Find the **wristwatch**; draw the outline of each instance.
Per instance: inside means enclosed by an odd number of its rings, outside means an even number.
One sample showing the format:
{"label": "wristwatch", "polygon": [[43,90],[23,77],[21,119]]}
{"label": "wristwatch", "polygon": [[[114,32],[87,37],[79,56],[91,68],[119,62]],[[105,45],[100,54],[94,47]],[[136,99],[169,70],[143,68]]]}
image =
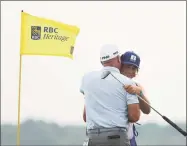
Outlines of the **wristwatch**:
{"label": "wristwatch", "polygon": [[143,93],[141,89],[140,94],[140,96],[143,97]]}

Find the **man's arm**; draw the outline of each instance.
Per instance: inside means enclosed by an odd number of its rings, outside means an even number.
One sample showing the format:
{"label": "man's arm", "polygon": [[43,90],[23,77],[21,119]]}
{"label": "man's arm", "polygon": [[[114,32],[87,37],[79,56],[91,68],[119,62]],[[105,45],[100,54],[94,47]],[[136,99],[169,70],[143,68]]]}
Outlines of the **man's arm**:
{"label": "man's arm", "polygon": [[83,116],[83,119],[85,123],[86,121],[86,113],[85,106],[84,104]]}
{"label": "man's arm", "polygon": [[139,105],[141,110],[144,114],[149,114],[151,111],[151,109],[149,105],[147,104],[148,102],[150,105],[150,103],[146,96],[145,97],[145,93],[142,87],[139,85],[137,86],[129,85],[124,87],[127,92],[131,94],[136,94],[142,97],[142,99],[143,99],[147,102],[146,104],[145,102],[139,98],[138,97],[139,101]]}
{"label": "man's arm", "polygon": [[137,96],[133,94],[129,94],[127,91],[127,98],[128,112],[128,118],[129,122],[137,122],[140,118],[140,110],[139,101]]}
{"label": "man's arm", "polygon": [[147,104],[151,104],[150,103],[146,96],[145,95],[144,89],[140,86],[137,86],[141,88],[141,90],[137,92],[141,93],[139,94],[141,95],[137,94],[143,98],[141,99],[143,99],[148,103],[146,103],[142,100],[139,98],[139,102],[141,111],[145,114],[149,114],[151,111],[151,109],[149,105]]}
{"label": "man's arm", "polygon": [[[83,76],[80,88],[80,92],[84,95],[84,78]],[[84,104],[83,117],[84,122],[86,122],[86,111],[85,106]]]}
{"label": "man's arm", "polygon": [[[129,122],[133,123],[138,121],[140,118],[140,110],[138,96],[137,98],[136,94],[131,94],[129,93],[125,90],[125,94],[127,107],[128,111],[128,118]],[[130,85],[136,85],[135,82],[134,82],[130,79],[127,77],[123,75],[120,77],[122,77],[121,80],[122,78],[121,82],[125,85],[123,87],[125,88],[125,86]]]}
{"label": "man's arm", "polygon": [[140,110],[139,103],[134,103],[130,104],[129,102],[128,107],[128,118],[129,122],[133,122],[131,123],[137,122],[140,118]]}

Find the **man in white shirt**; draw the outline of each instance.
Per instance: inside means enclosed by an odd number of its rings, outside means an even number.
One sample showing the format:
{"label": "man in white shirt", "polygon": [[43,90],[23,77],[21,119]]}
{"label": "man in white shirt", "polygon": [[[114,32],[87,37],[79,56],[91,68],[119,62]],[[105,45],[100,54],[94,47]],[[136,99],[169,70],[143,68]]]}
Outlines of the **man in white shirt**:
{"label": "man in white shirt", "polygon": [[[94,71],[84,75],[80,89],[80,91],[84,94],[85,98],[86,118],[86,124],[89,141],[88,145],[90,146],[94,145],[97,146],[97,145],[130,146],[130,143],[127,134],[128,127],[130,122],[134,122],[138,121],[140,117],[140,113],[139,102],[137,96],[133,94],[129,94],[129,93],[125,91],[123,85],[116,80],[111,74],[112,74],[117,78],[125,85],[136,85],[133,81],[121,74],[120,73],[121,63],[120,54],[117,46],[108,44],[110,45],[105,45],[101,48],[100,59],[103,66],[104,66],[102,70],[98,71]],[[112,73],[104,79],[100,78],[105,71],[109,71]]]}

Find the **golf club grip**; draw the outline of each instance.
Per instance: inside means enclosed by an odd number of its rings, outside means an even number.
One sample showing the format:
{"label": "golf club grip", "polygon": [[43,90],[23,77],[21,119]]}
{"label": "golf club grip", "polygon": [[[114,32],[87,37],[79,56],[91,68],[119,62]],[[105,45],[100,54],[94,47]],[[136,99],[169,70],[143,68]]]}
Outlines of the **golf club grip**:
{"label": "golf club grip", "polygon": [[187,132],[184,131],[174,123],[169,119],[165,116],[162,116],[162,118],[172,126],[182,134],[182,135],[187,136]]}

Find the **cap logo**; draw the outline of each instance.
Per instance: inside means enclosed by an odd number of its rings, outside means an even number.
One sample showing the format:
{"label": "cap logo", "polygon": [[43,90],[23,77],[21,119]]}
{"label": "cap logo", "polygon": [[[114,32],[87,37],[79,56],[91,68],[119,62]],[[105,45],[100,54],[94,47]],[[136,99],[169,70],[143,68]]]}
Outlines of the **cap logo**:
{"label": "cap logo", "polygon": [[107,56],[103,56],[102,59],[106,59],[110,57],[109,55]]}
{"label": "cap logo", "polygon": [[136,62],[136,56],[135,55],[131,55],[130,60],[130,61],[135,62]]}
{"label": "cap logo", "polygon": [[117,51],[112,54],[114,55],[118,54],[118,51]]}

